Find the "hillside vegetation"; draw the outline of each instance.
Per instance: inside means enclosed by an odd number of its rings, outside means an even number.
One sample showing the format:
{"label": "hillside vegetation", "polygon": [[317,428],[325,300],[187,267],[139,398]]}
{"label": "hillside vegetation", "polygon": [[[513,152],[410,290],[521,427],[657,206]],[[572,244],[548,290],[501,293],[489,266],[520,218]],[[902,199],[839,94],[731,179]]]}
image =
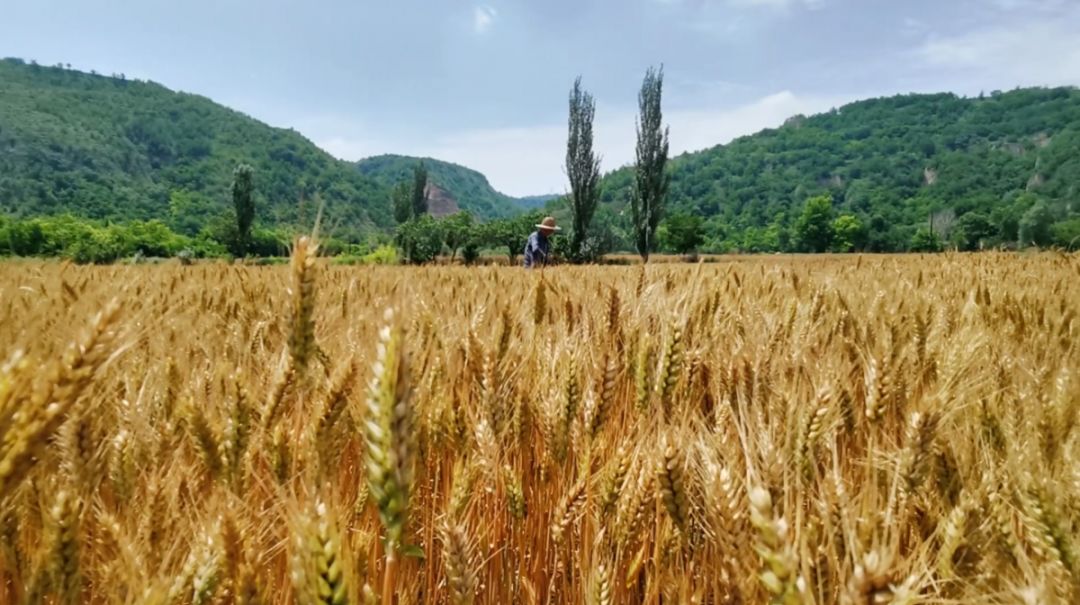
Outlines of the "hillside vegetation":
{"label": "hillside vegetation", "polygon": [[[706,217],[706,250],[787,250],[797,248],[794,226],[807,200],[816,195],[831,195],[835,214],[847,213],[859,219],[864,231],[863,245],[869,250],[906,250],[920,226],[930,227],[930,215],[935,214],[935,235],[962,248],[1017,243],[1023,216],[1041,203],[1030,218],[1057,223],[1057,232],[1080,231],[1076,218],[1080,203],[1080,91],[1074,88],[1033,88],[967,99],[950,94],[906,95],[857,102],[813,117],[795,116],[779,128],[765,130],[707,150],[672,159],[668,213],[685,212]],[[633,177],[631,168],[623,168],[605,177],[602,214],[616,231],[628,229],[617,214],[628,203]]]}
{"label": "hillside vegetation", "polygon": [[226,213],[231,204],[229,190],[234,168],[242,162],[254,166],[260,223],[271,226],[306,225],[309,229],[316,215],[316,198],[325,202],[327,224],[335,226],[335,234],[350,239],[392,226],[387,190],[354,169],[351,164],[337,160],[294,131],[274,128],[199,96],[175,92],[157,84],[28,64],[16,59],[0,60],[0,212],[18,217],[69,213],[80,217],[111,220],[162,219],[178,233],[192,235]]}
{"label": "hillside vegetation", "polygon": [[[1080,90],[1032,88],[966,99],[951,94],[907,95],[857,102],[817,116],[794,116],[782,126],[672,159],[665,221],[657,233],[662,250],[671,252],[894,251],[1055,245],[1076,248],[1080,236]],[[150,254],[186,249],[197,255],[215,255],[226,247],[232,214],[230,187],[237,164],[254,166],[257,254],[281,250],[293,231],[311,229],[320,202],[325,204],[324,235],[360,254],[387,240],[394,227],[388,189],[408,179],[419,158],[384,154],[355,163],[336,160],[296,132],[271,127],[198,96],[172,91],[160,85],[5,59],[0,66],[0,252],[108,260],[135,250]],[[445,162],[424,158],[430,176],[431,212],[444,215],[464,209],[481,221],[507,219],[465,237],[475,246],[519,248],[530,226],[519,233],[516,217],[545,205],[566,225],[571,225],[564,200],[549,195],[517,199],[497,192],[480,172]],[[634,175],[629,167],[607,174],[587,245],[595,253],[633,249],[628,203]],[[569,237],[555,241],[560,254]]]}
{"label": "hillside vegetation", "polygon": [[[459,165],[430,158],[424,158],[387,154],[363,159],[356,164],[361,173],[383,186],[388,188],[411,179],[414,167],[422,161],[428,171],[429,182],[449,194],[461,209],[483,219],[510,216],[525,208],[535,207],[534,198],[520,200],[496,191],[490,184],[485,176],[479,172]],[[546,196],[536,196],[542,199]]]}

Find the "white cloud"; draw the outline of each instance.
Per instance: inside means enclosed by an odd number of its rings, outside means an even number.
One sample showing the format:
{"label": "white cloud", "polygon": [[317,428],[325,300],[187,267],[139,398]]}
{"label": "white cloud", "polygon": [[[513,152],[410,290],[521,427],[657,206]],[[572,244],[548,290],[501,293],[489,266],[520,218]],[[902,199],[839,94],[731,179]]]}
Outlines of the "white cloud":
{"label": "white cloud", "polygon": [[[352,160],[381,153],[398,153],[433,157],[467,166],[485,174],[496,189],[511,195],[522,195],[565,192],[567,186],[564,171],[566,124],[558,123],[526,127],[470,130],[453,133],[427,141],[393,144],[372,140],[357,132],[347,136],[315,137],[316,143],[337,157]],[[787,90],[738,107],[722,109],[704,108],[666,112],[664,121],[671,125],[671,155],[707,148],[762,129],[781,125],[787,118],[799,113],[808,114],[823,111],[852,99],[836,97],[799,96]],[[608,171],[633,162],[636,135],[634,110],[600,106],[594,126],[596,147],[603,160],[602,169]]]}
{"label": "white cloud", "polygon": [[478,34],[482,34],[488,31],[492,26],[497,15],[496,11],[493,7],[485,5],[475,6],[473,12],[473,23],[474,31]]}
{"label": "white cloud", "polygon": [[1080,24],[1080,12],[1060,18],[1038,20],[1017,24],[1008,28],[998,28],[976,31],[957,36],[932,39],[916,50],[915,54],[926,66],[939,70],[947,70],[946,75],[979,79],[1004,87],[1040,85],[1080,85],[1080,48],[1075,33]]}

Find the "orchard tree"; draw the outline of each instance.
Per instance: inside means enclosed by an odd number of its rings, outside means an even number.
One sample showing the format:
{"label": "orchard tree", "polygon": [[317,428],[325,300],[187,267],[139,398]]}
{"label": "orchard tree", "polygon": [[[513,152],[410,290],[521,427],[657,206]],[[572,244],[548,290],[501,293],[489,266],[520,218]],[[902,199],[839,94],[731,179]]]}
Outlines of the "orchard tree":
{"label": "orchard tree", "polygon": [[[478,226],[478,231],[483,242],[489,247],[503,247],[507,252],[510,265],[515,264],[517,255],[522,253],[527,238],[534,225],[542,219],[543,214],[539,212],[530,212],[517,217],[492,220]],[[553,242],[553,253],[555,247]]]}
{"label": "orchard tree", "polygon": [[473,216],[468,212],[463,210],[442,219],[445,247],[451,251],[451,263],[455,260],[457,251],[468,243],[473,236]]}
{"label": "orchard tree", "polygon": [[397,238],[407,261],[412,264],[423,264],[433,261],[442,250],[444,236],[442,223],[429,215],[423,215],[400,225],[397,230]]}

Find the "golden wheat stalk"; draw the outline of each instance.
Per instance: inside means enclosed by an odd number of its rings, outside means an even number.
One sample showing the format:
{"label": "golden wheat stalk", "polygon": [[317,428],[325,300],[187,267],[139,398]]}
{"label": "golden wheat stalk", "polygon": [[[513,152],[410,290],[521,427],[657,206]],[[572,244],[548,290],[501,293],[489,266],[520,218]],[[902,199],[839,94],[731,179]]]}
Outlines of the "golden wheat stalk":
{"label": "golden wheat stalk", "polygon": [[413,414],[411,403],[408,360],[403,347],[404,341],[403,330],[393,323],[393,312],[389,310],[384,315],[385,326],[380,331],[364,427],[369,490],[375,501],[383,525],[386,531],[386,565],[382,590],[383,605],[391,603],[396,570],[397,550],[402,544],[412,481],[414,447],[412,426]]}
{"label": "golden wheat stalk", "polygon": [[440,528],[440,534],[443,545],[443,563],[450,595],[449,601],[453,605],[471,605],[474,601],[477,585],[475,569],[476,564],[472,546],[463,525],[447,521]]}
{"label": "golden wheat stalk", "polygon": [[319,245],[307,236],[301,236],[294,242],[290,265],[292,276],[291,309],[289,339],[289,351],[292,362],[291,366],[304,376],[310,360],[316,353],[314,314],[316,278],[316,261]]}
{"label": "golden wheat stalk", "polygon": [[85,335],[70,344],[59,361],[50,370],[47,378],[12,417],[13,421],[0,442],[0,499],[12,493],[17,483],[25,477],[34,463],[36,456],[46,448],[48,439],[63,423],[100,368],[108,359],[117,338],[114,326],[119,316],[120,304],[112,300],[91,321]]}

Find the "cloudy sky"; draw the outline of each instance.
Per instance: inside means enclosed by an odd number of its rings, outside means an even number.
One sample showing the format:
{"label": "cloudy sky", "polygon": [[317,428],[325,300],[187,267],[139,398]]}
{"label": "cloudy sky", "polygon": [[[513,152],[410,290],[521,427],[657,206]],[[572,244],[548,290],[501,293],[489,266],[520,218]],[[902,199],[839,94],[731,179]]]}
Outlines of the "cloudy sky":
{"label": "cloudy sky", "polygon": [[293,127],[333,154],[349,161],[385,152],[437,157],[479,169],[503,192],[519,195],[566,191],[563,163],[567,93],[577,74],[597,99],[596,142],[607,171],[633,159],[636,93],[648,65],[666,65],[664,106],[674,153],[704,148],[774,125],[797,113],[814,113],[856,99],[897,93],[951,91],[969,95],[1030,85],[1080,85],[1080,0],[380,0],[0,0],[0,54],[153,80],[172,88],[204,95],[278,127]]}

